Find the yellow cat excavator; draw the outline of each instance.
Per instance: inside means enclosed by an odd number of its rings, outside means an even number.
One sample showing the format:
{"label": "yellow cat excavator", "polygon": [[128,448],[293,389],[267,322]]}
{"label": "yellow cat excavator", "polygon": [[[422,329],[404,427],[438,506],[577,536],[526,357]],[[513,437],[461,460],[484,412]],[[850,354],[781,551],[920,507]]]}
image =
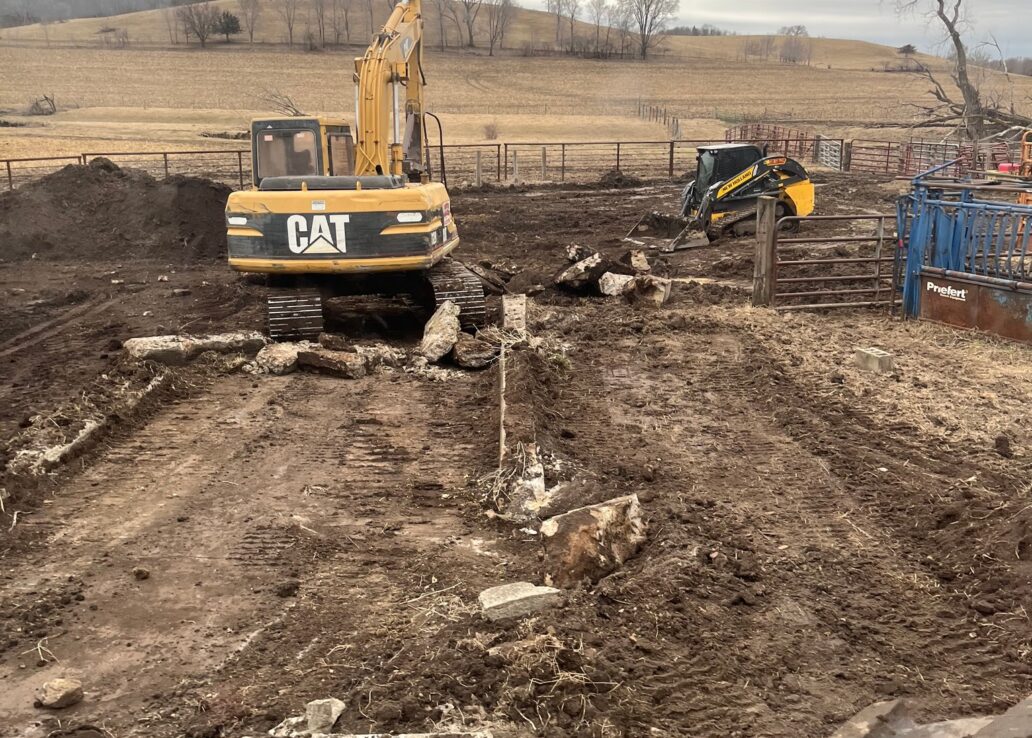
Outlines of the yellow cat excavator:
{"label": "yellow cat excavator", "polygon": [[273,339],[314,338],[323,328],[323,299],[350,294],[414,295],[429,308],[449,300],[459,305],[464,326],[479,325],[485,318],[484,292],[479,278],[449,256],[460,243],[445,184],[432,181],[425,122],[421,0],[400,0],[362,58],[355,59],[355,134],[345,120],[301,117],[262,119],[251,122],[253,189],[230,194],[226,210],[229,263],[235,270],[269,275],[268,328]]}

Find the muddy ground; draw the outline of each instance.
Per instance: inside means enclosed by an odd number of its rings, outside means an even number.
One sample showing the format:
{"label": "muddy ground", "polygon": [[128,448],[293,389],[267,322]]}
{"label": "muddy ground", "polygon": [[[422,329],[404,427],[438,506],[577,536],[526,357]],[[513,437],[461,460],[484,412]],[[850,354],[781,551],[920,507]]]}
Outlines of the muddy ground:
{"label": "muddy ground", "polygon": [[[663,257],[656,270],[705,282],[679,285],[667,307],[654,309],[546,290],[532,298],[532,328],[560,348],[537,359],[536,387],[524,399],[536,409],[542,445],[601,478],[589,501],[637,492],[649,521],[645,551],[601,583],[570,589],[563,607],[519,623],[488,623],[477,614],[476,593],[497,583],[543,579],[537,537],[485,515],[478,480],[495,465],[497,368],[434,382],[398,371],[349,381],[309,374],[257,378],[205,363],[179,370],[157,402],[114,425],[99,446],[30,487],[12,488],[0,520],[0,735],[20,736],[44,714],[32,706],[32,690],[51,677],[75,674],[85,683],[85,702],[52,715],[65,728],[90,724],[112,736],[257,736],[317,697],[336,696],[348,704],[339,727],[354,732],[431,730],[434,726],[507,726],[513,735],[827,736],[844,718],[874,700],[907,695],[925,719],[997,712],[1029,693],[1031,514],[1027,501],[1030,466],[1028,348],[870,311],[786,315],[747,307],[752,244],[746,238],[718,247]],[[118,343],[136,334],[260,327],[260,285],[233,276],[220,261],[181,262],[151,254],[137,258],[19,259],[0,262],[0,427],[8,440],[39,415],[68,424],[102,376],[123,376]],[[572,242],[620,253],[621,238],[643,209],[672,209],[676,187],[465,192],[453,198],[467,259],[506,266],[517,285],[546,284]],[[895,185],[833,178],[818,192],[823,212],[891,211]],[[895,353],[898,368],[889,375],[864,374],[851,365],[856,347],[874,345]]]}

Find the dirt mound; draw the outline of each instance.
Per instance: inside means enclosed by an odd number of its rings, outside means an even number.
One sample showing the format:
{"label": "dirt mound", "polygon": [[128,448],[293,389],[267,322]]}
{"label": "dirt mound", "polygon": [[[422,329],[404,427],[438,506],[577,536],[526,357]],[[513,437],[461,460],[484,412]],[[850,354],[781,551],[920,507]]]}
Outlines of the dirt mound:
{"label": "dirt mound", "polygon": [[599,182],[603,187],[618,188],[640,187],[643,183],[641,179],[625,174],[617,169],[612,169],[605,173],[601,178]]}
{"label": "dirt mound", "polygon": [[106,159],[96,159],[88,165],[71,165],[28,185],[0,196],[0,259],[15,261],[31,258],[82,261],[104,258],[158,257],[180,262],[220,258],[226,253],[224,210],[230,188],[211,180],[177,175],[160,182],[141,170],[122,169]]}

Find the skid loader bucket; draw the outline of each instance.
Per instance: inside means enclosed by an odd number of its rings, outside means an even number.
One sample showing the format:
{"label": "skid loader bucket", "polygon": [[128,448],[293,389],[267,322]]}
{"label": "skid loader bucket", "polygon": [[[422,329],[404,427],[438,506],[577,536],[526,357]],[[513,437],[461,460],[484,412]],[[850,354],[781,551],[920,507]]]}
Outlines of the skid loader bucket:
{"label": "skid loader bucket", "polygon": [[626,235],[624,239],[631,239],[643,237],[667,239],[674,238],[684,230],[688,224],[688,220],[679,216],[670,216],[655,211],[651,211],[646,213],[640,218]]}
{"label": "skid loader bucket", "polygon": [[710,244],[711,240],[707,232],[697,224],[691,224],[686,227],[670,241],[668,249],[661,249],[672,251],[702,247]]}
{"label": "skid loader bucket", "polygon": [[672,216],[653,211],[645,213],[623,239],[637,245],[648,246],[662,252],[670,252],[710,245],[711,240],[704,229],[695,221],[679,216]]}

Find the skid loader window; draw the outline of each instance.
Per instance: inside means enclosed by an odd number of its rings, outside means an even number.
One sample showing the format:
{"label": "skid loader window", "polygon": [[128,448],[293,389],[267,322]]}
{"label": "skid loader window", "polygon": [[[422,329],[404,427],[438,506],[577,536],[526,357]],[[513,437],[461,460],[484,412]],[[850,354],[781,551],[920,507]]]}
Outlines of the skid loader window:
{"label": "skid loader window", "polygon": [[258,134],[257,151],[259,180],[268,177],[318,175],[318,154],[316,134],[312,131],[283,131],[263,131]]}

